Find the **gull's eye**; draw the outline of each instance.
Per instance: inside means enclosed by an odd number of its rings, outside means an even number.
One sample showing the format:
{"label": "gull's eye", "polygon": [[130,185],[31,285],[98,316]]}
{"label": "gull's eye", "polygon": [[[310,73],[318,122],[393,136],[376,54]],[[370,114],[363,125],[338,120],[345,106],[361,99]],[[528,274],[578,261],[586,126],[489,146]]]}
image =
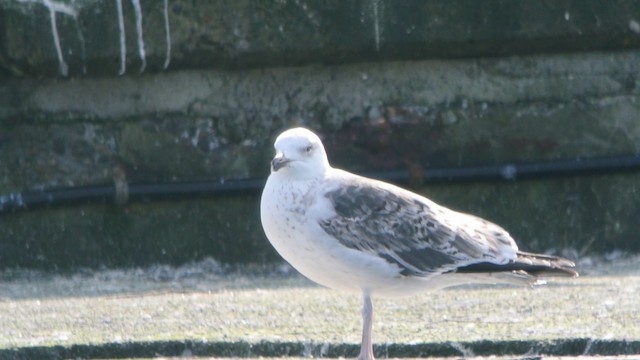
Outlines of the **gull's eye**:
{"label": "gull's eye", "polygon": [[313,150],[313,146],[311,145],[304,147],[304,151],[306,154],[310,154]]}

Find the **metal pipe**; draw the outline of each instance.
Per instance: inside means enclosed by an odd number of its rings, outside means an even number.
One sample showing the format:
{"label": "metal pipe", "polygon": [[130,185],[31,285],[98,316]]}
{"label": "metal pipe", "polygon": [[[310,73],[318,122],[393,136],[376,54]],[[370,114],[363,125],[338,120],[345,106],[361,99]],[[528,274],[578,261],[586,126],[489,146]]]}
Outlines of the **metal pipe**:
{"label": "metal pipe", "polygon": [[[40,208],[95,202],[117,202],[163,200],[179,198],[233,196],[244,195],[254,195],[260,192],[265,183],[264,179],[225,179],[213,181],[136,184],[128,184],[124,182],[101,186],[89,186],[30,191],[0,195],[0,214]],[[536,178],[619,173],[619,172],[640,171],[640,155],[582,158],[541,162],[513,163],[472,167],[436,168],[424,170],[420,179],[424,184],[489,181],[512,181]],[[363,174],[369,177],[396,183],[405,184],[413,180],[408,170],[397,170]]]}

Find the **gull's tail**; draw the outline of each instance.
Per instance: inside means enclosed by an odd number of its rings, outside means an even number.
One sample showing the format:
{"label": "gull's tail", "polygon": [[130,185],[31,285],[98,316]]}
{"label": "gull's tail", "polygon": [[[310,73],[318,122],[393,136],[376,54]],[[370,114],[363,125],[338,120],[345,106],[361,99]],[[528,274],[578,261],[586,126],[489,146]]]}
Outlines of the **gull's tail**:
{"label": "gull's tail", "polygon": [[578,277],[578,272],[572,269],[576,265],[571,261],[567,259],[555,256],[518,251],[516,259],[506,264],[497,264],[485,262],[468,265],[457,269],[455,273],[473,273],[477,274],[484,273],[510,273],[514,275],[521,275],[524,277],[533,278],[551,276]]}
{"label": "gull's tail", "polygon": [[572,269],[575,267],[575,263],[567,259],[560,257],[548,255],[524,252],[518,251],[516,260],[513,263],[518,264],[523,268],[521,270],[535,276],[555,276],[578,277],[578,272]]}

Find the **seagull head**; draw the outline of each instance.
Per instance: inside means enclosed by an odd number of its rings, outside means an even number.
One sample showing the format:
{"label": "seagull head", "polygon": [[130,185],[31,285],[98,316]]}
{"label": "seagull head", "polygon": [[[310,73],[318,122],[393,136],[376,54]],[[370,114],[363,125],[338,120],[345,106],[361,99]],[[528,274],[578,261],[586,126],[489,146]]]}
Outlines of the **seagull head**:
{"label": "seagull head", "polygon": [[317,177],[323,174],[330,167],[324,147],[319,137],[310,130],[303,128],[294,128],[286,131],[279,135],[276,140],[274,146],[276,151],[276,155],[271,162],[271,174],[279,174],[301,180]]}

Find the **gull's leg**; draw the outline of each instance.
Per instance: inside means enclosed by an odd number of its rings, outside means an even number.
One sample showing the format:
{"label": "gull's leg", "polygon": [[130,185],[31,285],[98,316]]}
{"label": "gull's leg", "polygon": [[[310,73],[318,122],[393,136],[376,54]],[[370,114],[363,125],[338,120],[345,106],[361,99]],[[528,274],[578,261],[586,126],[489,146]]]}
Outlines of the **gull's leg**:
{"label": "gull's leg", "polygon": [[373,317],[373,307],[371,297],[366,291],[363,295],[363,307],[362,311],[363,319],[363,329],[361,346],[361,350],[359,355],[358,360],[374,360],[373,347],[372,333]]}

